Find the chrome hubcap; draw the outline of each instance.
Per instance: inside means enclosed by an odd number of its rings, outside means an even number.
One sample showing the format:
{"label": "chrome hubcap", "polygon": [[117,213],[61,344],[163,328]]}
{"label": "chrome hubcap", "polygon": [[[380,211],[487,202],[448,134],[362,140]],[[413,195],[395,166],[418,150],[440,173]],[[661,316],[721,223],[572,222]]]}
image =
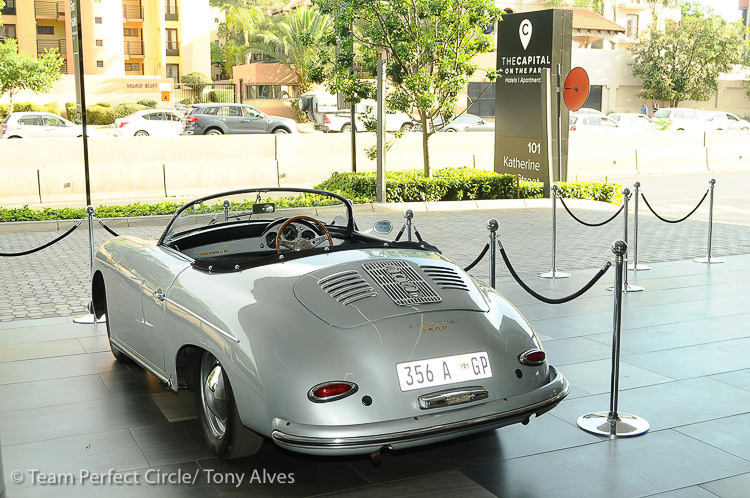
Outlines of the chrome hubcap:
{"label": "chrome hubcap", "polygon": [[223,370],[217,359],[210,354],[206,354],[201,364],[201,398],[203,410],[209,431],[217,439],[222,439],[226,432],[226,425],[228,413],[228,406],[225,389]]}

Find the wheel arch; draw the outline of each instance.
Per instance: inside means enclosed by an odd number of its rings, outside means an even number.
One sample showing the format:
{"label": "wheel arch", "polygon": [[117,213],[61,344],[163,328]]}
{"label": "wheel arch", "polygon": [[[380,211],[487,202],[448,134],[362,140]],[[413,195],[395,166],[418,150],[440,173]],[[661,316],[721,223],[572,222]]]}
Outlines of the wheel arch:
{"label": "wheel arch", "polygon": [[97,319],[102,317],[106,311],[106,291],[104,279],[101,271],[97,269],[92,279],[92,300],[93,312]]}

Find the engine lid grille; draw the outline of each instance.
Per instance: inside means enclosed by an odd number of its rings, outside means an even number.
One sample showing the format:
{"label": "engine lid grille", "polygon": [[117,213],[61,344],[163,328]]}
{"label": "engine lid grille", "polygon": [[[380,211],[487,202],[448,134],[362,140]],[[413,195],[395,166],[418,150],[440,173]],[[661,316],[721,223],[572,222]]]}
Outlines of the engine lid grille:
{"label": "engine lid grille", "polygon": [[416,270],[405,261],[397,260],[388,260],[365,263],[362,266],[367,272],[385,292],[397,305],[404,306],[433,303],[438,303],[443,300],[420,275]]}
{"label": "engine lid grille", "polygon": [[451,268],[437,266],[423,265],[419,267],[442,289],[452,289],[469,291],[469,288],[462,277],[457,272]]}
{"label": "engine lid grille", "polygon": [[330,275],[319,280],[320,288],[345,306],[364,299],[377,296],[377,293],[371,285],[362,276],[357,270],[349,270]]}

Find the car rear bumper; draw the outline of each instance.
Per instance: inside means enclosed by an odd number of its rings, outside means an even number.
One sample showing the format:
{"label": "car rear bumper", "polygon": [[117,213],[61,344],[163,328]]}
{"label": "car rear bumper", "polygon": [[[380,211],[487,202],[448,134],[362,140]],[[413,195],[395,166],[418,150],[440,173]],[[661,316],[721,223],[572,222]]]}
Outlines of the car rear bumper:
{"label": "car rear bumper", "polygon": [[317,426],[297,424],[276,418],[271,436],[276,444],[292,451],[320,455],[340,455],[373,453],[385,447],[398,449],[438,442],[474,433],[493,429],[521,422],[527,422],[534,415],[538,416],[554,408],[569,394],[570,383],[555,367],[550,366],[550,382],[531,393],[475,405],[466,405],[462,408],[435,413],[424,411],[424,416],[353,426]]}

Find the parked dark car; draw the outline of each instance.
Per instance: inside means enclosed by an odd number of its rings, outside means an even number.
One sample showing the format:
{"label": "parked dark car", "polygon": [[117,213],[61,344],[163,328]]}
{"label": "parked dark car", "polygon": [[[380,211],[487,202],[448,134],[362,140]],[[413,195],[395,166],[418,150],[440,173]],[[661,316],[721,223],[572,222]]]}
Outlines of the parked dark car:
{"label": "parked dark car", "polygon": [[258,133],[265,133],[284,134],[297,132],[295,120],[287,118],[268,115],[252,106],[243,104],[209,103],[211,104],[194,104],[189,108],[185,122],[184,134],[191,135],[253,134]]}

